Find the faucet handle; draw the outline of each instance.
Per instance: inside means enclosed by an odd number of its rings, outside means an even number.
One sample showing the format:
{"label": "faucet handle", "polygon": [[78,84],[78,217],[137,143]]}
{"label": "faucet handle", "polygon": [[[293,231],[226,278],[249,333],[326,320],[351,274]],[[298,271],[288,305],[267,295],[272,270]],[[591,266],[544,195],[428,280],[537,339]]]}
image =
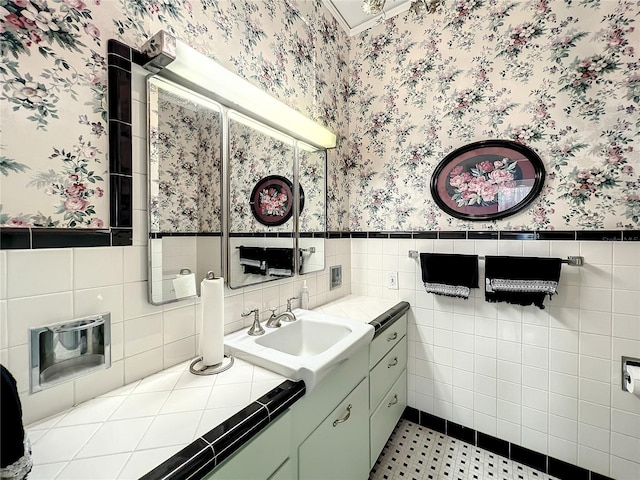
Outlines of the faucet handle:
{"label": "faucet handle", "polygon": [[294,297],[296,296],[287,299],[287,311],[290,312],[292,311],[291,302],[292,300],[296,300],[300,297]]}
{"label": "faucet handle", "polygon": [[241,313],[241,317],[247,317],[254,313],[254,319],[253,323],[248,332],[248,335],[255,336],[264,334],[265,330],[263,328],[260,323],[259,313],[259,309],[257,308],[245,313]]}
{"label": "faucet handle", "polygon": [[241,317],[247,317],[251,315],[252,314],[254,314],[254,320],[259,320],[259,310],[260,309],[256,308],[245,313],[241,313]]}

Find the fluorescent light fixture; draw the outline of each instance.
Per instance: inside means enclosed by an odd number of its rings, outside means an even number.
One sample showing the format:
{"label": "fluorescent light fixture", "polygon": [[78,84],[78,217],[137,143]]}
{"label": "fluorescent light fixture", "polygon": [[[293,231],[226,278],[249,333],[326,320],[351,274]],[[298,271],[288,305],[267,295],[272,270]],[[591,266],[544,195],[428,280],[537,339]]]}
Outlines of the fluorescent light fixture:
{"label": "fluorescent light fixture", "polygon": [[[336,136],[328,129],[278,100],[243,78],[231,72],[212,59],[184,43],[175,39],[162,30],[152,38],[143,49],[148,55],[160,58],[166,58],[162,52],[158,53],[158,45],[166,44],[175,50],[175,59],[169,63],[161,62],[160,75],[178,82],[221,103],[226,106],[259,120],[297,139],[318,147],[333,149],[336,145]],[[153,65],[153,58],[149,63]],[[174,54],[172,50],[169,55]],[[175,78],[179,77],[182,81]]]}

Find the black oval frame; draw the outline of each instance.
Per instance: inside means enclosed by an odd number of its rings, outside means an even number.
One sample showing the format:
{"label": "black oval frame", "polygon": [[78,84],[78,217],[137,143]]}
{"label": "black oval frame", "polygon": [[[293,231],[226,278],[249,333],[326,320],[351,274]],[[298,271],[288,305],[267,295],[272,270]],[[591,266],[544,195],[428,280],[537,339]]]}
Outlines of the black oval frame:
{"label": "black oval frame", "polygon": [[[485,140],[466,145],[455,150],[447,155],[437,166],[432,176],[430,184],[431,194],[438,207],[450,215],[456,218],[475,221],[480,220],[497,220],[514,214],[526,208],[539,194],[543,187],[546,173],[543,162],[535,151],[525,145],[509,140]],[[473,213],[467,210],[478,208],[474,206],[455,207],[449,204],[442,198],[439,191],[443,188],[439,183],[443,174],[447,174],[456,166],[456,162],[461,162],[473,157],[472,152],[489,148],[514,151],[518,157],[523,157],[530,163],[534,176],[528,177],[534,180],[531,190],[522,200],[510,208],[494,213]]]}
{"label": "black oval frame", "polygon": [[[259,180],[252,190],[249,201],[252,213],[255,219],[262,224],[268,226],[278,226],[287,222],[293,214],[293,185],[291,181],[285,177],[280,175],[269,175]],[[275,184],[284,187],[288,190],[288,196],[292,199],[289,203],[286,211],[284,215],[280,217],[275,217],[263,216],[257,211],[256,202],[256,195],[265,188]],[[305,199],[304,196],[304,191],[301,185],[299,185],[300,203],[300,213],[303,211]]]}

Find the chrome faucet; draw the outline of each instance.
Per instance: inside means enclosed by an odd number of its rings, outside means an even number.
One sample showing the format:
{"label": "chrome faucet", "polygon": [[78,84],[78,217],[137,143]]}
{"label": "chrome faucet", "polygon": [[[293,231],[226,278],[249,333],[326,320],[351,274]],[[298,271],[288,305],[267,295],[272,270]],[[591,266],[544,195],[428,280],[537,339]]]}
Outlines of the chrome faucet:
{"label": "chrome faucet", "polygon": [[259,309],[256,308],[246,313],[241,313],[241,316],[244,317],[250,316],[253,312],[254,316],[254,321],[248,332],[248,335],[255,336],[263,335],[266,332],[260,324]]}
{"label": "chrome faucet", "polygon": [[277,328],[281,326],[281,321],[292,322],[296,320],[296,317],[291,308],[291,301],[297,299],[297,297],[292,297],[287,300],[287,310],[284,312],[277,315],[275,313],[277,309],[271,309],[272,314],[266,323],[266,327],[271,328]]}

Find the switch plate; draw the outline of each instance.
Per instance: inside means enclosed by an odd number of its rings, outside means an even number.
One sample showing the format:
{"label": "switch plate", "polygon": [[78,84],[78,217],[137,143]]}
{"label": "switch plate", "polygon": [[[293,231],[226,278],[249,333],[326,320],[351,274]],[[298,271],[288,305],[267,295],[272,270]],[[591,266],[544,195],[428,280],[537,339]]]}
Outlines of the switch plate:
{"label": "switch plate", "polygon": [[387,284],[387,288],[390,289],[396,290],[399,288],[398,283],[398,272],[394,271],[388,273]]}

